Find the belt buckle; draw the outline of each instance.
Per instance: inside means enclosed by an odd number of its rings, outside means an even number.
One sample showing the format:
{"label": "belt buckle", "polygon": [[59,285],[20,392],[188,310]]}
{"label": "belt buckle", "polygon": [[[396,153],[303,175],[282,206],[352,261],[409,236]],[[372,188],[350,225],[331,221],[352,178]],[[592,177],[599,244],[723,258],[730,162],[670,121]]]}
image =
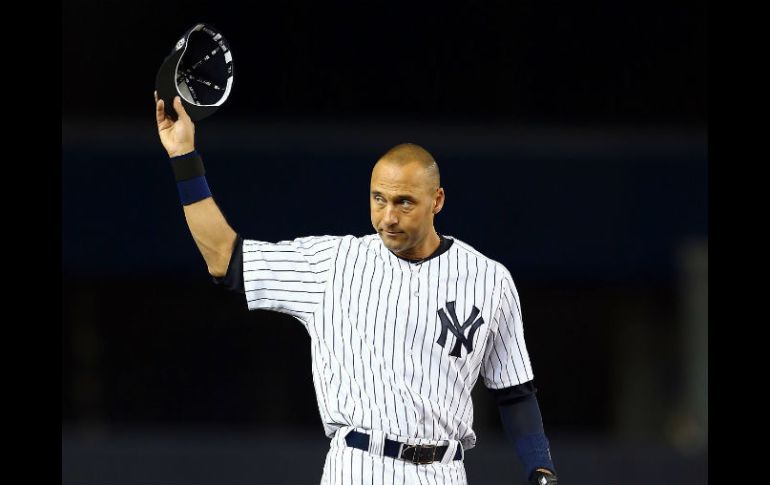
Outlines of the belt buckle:
{"label": "belt buckle", "polygon": [[[410,449],[414,449],[414,454],[411,460],[407,460],[414,464],[432,464],[435,460],[435,456],[437,445],[410,445],[404,444],[402,452],[402,456],[403,458],[403,453]],[[421,451],[426,449],[432,450],[430,457],[424,461],[422,460]]]}

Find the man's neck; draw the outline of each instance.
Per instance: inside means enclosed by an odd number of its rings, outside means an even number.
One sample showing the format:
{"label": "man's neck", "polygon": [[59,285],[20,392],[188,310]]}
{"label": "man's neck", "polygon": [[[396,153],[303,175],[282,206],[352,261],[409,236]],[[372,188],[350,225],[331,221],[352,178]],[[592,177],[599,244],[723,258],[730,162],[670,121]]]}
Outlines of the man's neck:
{"label": "man's neck", "polygon": [[419,260],[427,258],[433,254],[439,247],[441,242],[441,238],[438,235],[435,230],[432,230],[422,243],[419,248],[414,248],[408,253],[393,253],[400,257],[409,260]]}

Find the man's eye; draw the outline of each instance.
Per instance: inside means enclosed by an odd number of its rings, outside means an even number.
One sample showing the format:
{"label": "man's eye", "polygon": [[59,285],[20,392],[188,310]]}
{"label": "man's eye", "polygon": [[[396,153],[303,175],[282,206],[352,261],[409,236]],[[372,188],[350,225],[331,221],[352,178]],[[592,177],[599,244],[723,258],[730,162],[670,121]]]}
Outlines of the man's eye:
{"label": "man's eye", "polygon": [[412,204],[412,202],[408,200],[402,200],[401,202],[402,206],[407,207],[411,206]]}

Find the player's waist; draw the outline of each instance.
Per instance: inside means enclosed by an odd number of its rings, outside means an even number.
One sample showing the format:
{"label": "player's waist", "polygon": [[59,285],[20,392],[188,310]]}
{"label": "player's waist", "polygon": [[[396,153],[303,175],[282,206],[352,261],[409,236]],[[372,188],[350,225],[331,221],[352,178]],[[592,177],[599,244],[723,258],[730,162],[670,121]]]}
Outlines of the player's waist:
{"label": "player's waist", "polygon": [[425,438],[401,437],[375,430],[345,426],[338,429],[334,438],[341,445],[359,449],[382,456],[386,456],[417,464],[429,464],[435,462],[442,462],[447,463],[452,461],[464,459],[464,449],[460,441],[451,439],[439,440]]}
{"label": "player's waist", "polygon": [[[452,438],[437,439],[430,437],[418,437],[401,435],[396,433],[386,431],[374,430],[360,426],[348,425],[338,427],[330,437],[343,438],[342,441],[344,444],[344,436],[351,431],[354,431],[371,435],[381,436],[384,439],[409,445],[426,445],[443,446],[455,443],[462,444],[465,440],[461,438],[456,439]],[[470,449],[466,445],[464,449]]]}

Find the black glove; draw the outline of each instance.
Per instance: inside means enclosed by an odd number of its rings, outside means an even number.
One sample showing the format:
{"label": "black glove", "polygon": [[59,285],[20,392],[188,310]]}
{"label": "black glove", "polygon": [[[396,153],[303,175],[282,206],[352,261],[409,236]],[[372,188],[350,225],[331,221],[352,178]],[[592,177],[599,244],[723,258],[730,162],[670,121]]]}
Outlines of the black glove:
{"label": "black glove", "polygon": [[529,479],[529,485],[558,485],[558,480],[556,475],[552,474],[548,474],[541,471],[534,471]]}

